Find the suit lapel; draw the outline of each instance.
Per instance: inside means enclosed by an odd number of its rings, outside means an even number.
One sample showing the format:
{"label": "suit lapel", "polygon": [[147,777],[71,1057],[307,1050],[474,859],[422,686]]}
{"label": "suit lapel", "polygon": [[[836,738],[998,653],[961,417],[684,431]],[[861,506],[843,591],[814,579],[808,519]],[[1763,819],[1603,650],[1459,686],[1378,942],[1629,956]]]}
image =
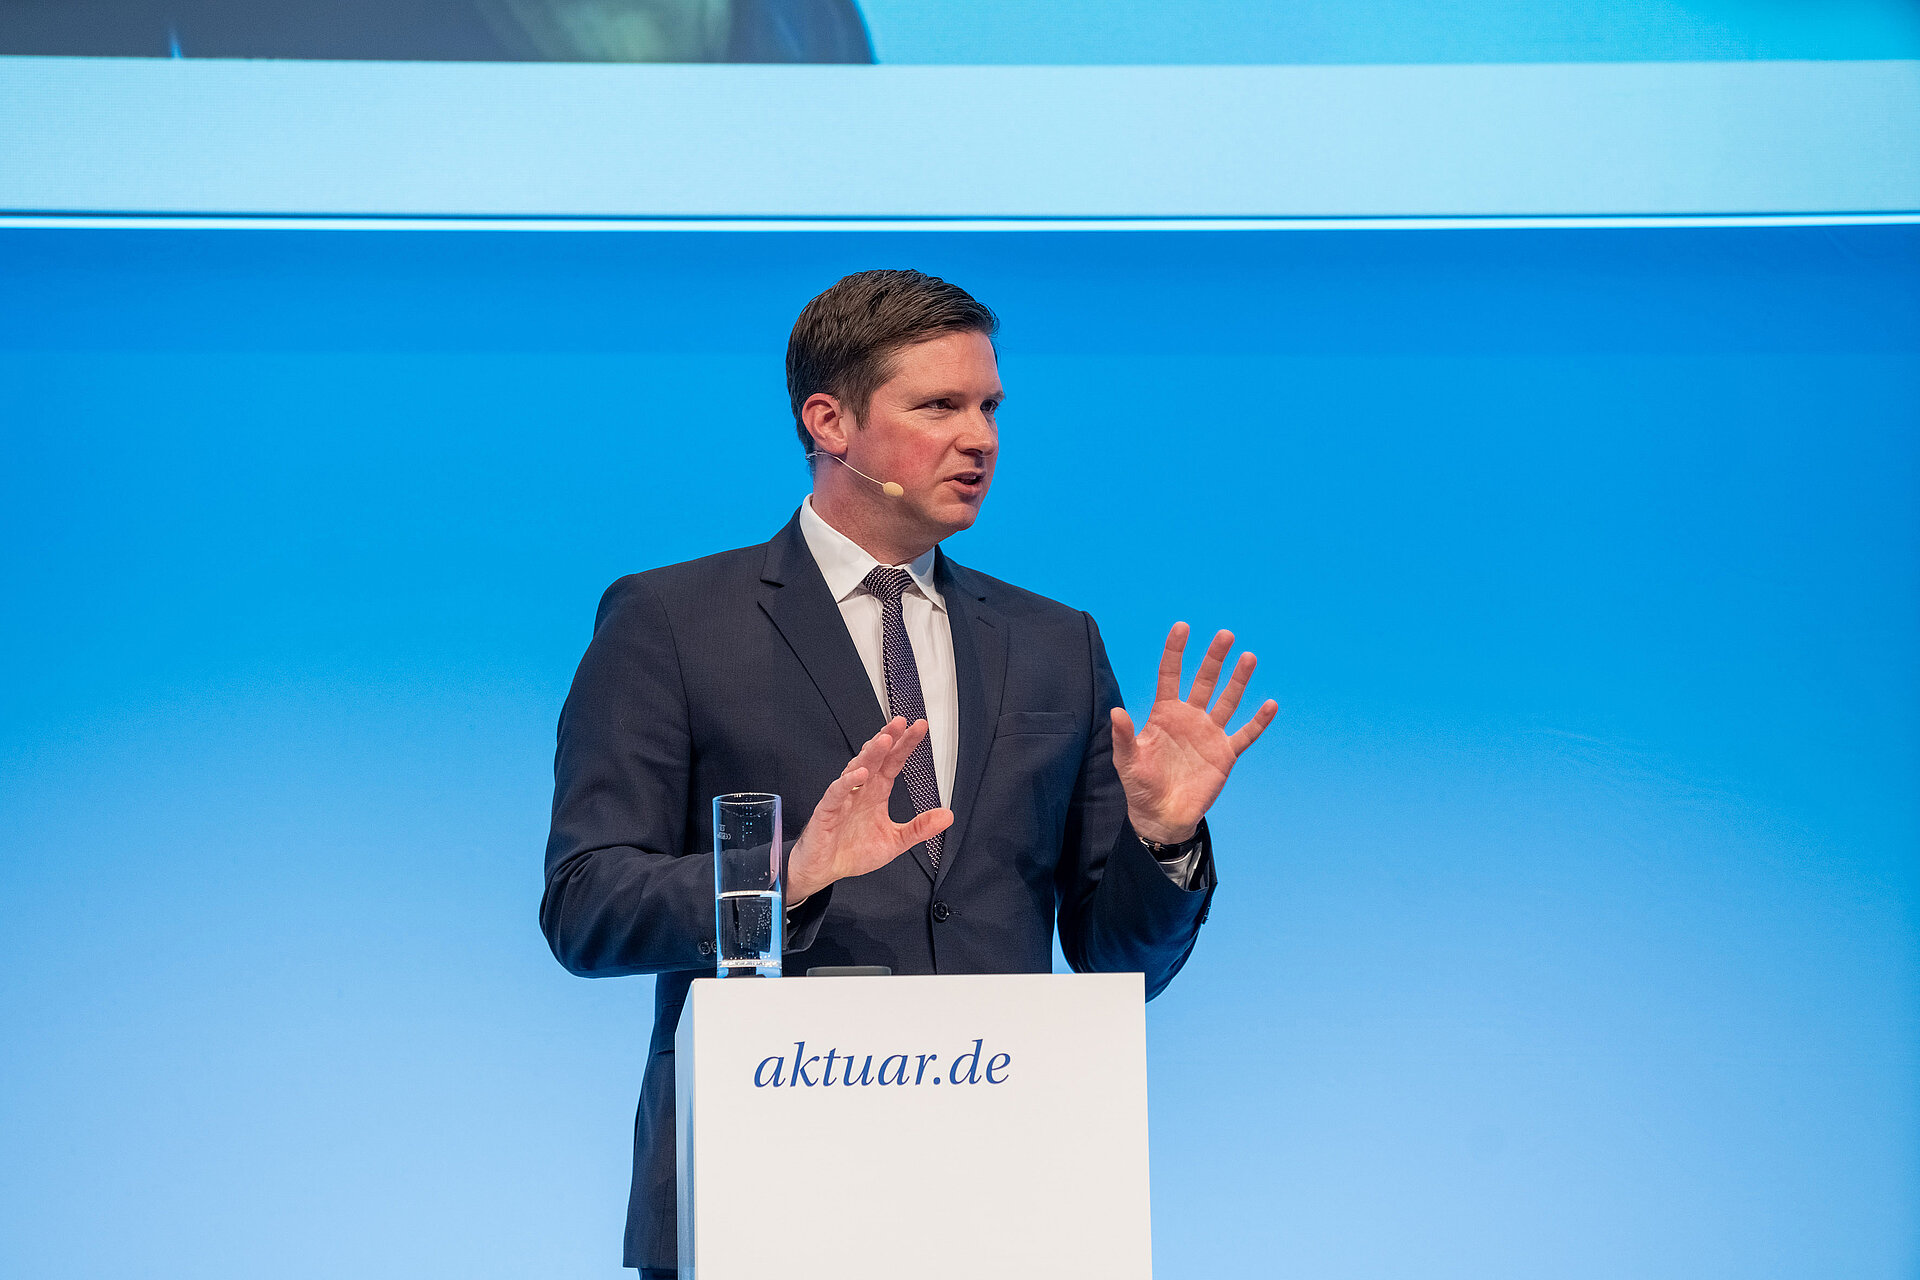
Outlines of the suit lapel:
{"label": "suit lapel", "polygon": [[[761,606],[795,654],[838,723],[850,756],[885,725],[884,714],[843,617],[806,545],[796,516],[767,545]],[[988,605],[976,577],[939,553],[935,577],[946,606],[954,655],[959,728],[954,786],[950,802],[956,820],[945,836],[941,864],[936,873],[921,844],[910,855],[937,886],[962,850],[993,735],[1004,683],[1008,634],[1004,618]],[[910,821],[914,810],[903,783],[896,783],[889,806],[895,821]]]}
{"label": "suit lapel", "polygon": [[[886,719],[839,608],[801,534],[797,516],[770,542],[761,580],[768,585],[760,603],[803,666],[831,711],[845,738],[849,757],[884,727]],[[897,822],[911,821],[915,811],[904,781],[898,780],[889,796],[889,815]],[[915,846],[909,855],[930,880],[936,875],[923,843]]]}
{"label": "suit lapel", "polygon": [[762,579],[766,586],[760,603],[807,672],[845,736],[849,757],[884,726],[885,720],[866,671],[839,609],[805,543],[796,516],[768,545]]}
{"label": "suit lapel", "polygon": [[956,818],[945,839],[935,887],[945,878],[964,846],[1001,703],[1007,655],[1007,630],[1005,619],[985,603],[985,596],[973,574],[954,564],[941,552],[935,574],[947,611],[954,655],[959,722],[958,746],[953,793],[949,801]]}

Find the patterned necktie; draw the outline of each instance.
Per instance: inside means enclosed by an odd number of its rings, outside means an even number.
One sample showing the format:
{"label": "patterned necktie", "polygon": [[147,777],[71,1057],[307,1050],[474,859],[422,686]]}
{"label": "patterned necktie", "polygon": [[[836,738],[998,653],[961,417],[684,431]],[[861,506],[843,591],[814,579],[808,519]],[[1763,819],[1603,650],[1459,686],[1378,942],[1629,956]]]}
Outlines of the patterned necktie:
{"label": "patterned necktie", "polygon": [[[910,724],[927,716],[915,655],[903,621],[902,598],[913,579],[905,569],[877,565],[862,582],[862,587],[881,601],[883,609],[883,653],[884,679],[890,715],[904,717]],[[931,751],[931,732],[912,752],[901,772],[916,814],[940,807],[938,787]],[[937,870],[941,853],[942,837],[938,833],[925,842],[929,860]]]}

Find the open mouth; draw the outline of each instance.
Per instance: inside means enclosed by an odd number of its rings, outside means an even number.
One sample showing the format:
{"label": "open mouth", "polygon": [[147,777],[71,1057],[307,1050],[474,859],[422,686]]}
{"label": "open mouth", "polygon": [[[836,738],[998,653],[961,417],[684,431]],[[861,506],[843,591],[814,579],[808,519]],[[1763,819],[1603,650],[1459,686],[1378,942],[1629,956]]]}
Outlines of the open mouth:
{"label": "open mouth", "polygon": [[976,470],[970,470],[948,477],[949,481],[970,489],[978,489],[984,484],[984,472]]}

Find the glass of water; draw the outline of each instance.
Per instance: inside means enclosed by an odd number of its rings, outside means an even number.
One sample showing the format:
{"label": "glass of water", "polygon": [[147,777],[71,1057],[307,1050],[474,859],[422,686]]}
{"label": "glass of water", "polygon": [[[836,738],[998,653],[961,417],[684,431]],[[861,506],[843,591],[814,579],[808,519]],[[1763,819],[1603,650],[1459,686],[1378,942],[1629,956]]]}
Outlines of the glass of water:
{"label": "glass of water", "polygon": [[717,975],[722,978],[750,976],[781,977],[783,942],[783,853],[781,796],[768,793],[734,793],[717,796],[713,801],[717,943]]}

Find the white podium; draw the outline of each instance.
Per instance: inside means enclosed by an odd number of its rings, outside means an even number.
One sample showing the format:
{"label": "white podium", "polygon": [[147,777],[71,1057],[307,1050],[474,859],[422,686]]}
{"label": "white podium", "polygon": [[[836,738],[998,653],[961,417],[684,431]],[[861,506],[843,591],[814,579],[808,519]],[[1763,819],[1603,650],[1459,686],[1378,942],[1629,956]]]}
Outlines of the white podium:
{"label": "white podium", "polygon": [[676,1036],[680,1280],[861,1280],[1148,1279],[1151,1274],[1143,981],[1139,974],[705,979],[694,982]]}

